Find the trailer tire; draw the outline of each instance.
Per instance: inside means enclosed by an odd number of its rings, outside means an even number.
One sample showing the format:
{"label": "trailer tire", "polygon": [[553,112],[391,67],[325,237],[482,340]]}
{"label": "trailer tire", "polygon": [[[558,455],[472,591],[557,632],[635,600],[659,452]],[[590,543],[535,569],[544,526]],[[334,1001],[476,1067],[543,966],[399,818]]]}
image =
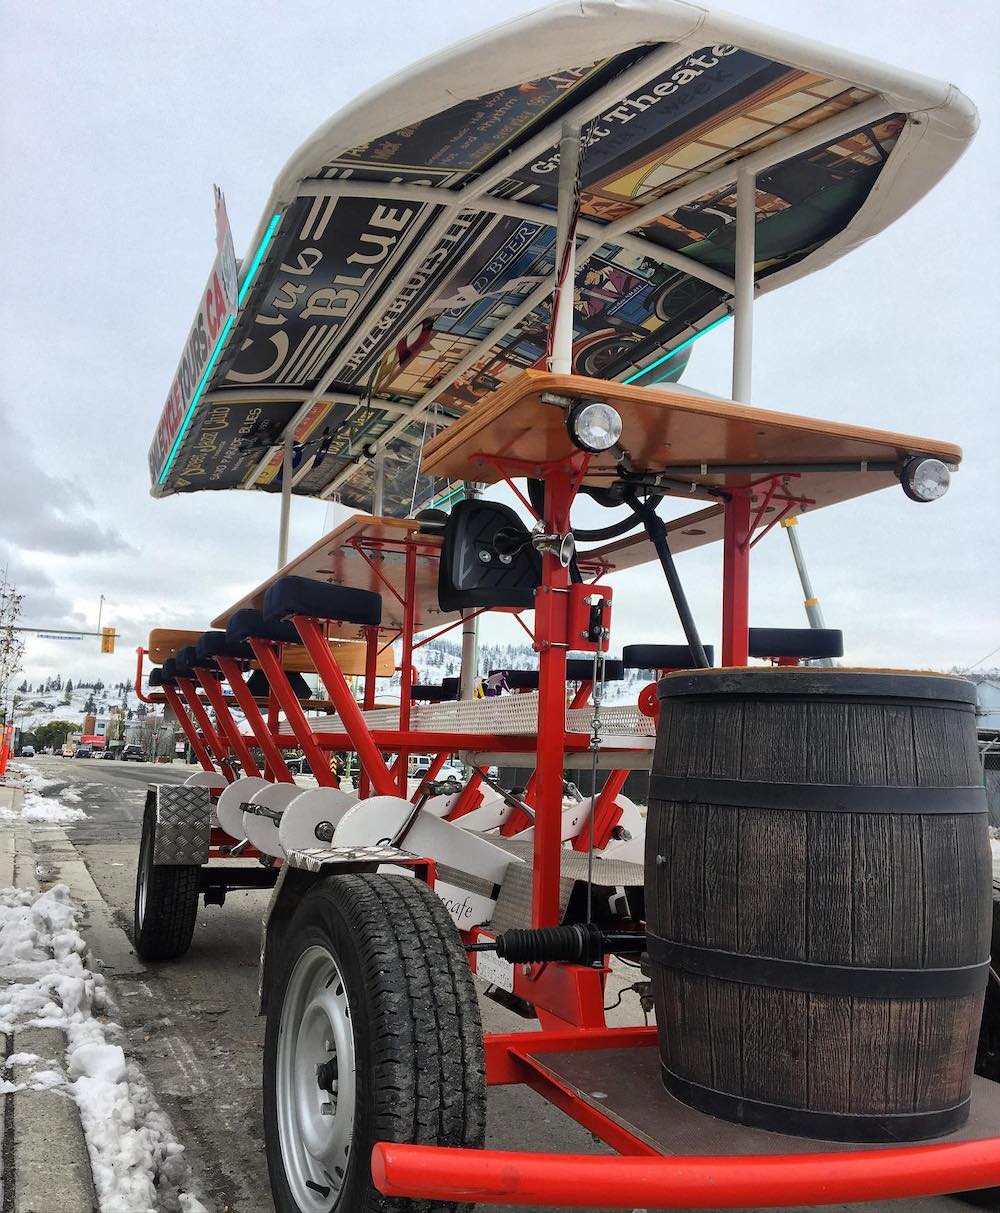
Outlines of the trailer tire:
{"label": "trailer tire", "polygon": [[140,959],[153,962],[177,959],[188,950],[194,934],[200,891],[200,867],[196,865],[153,865],[153,854],[157,821],[155,802],[149,801],[146,806],[143,819],[134,904],[133,941]]}
{"label": "trailer tire", "polygon": [[422,882],[405,877],[370,873],[338,875],[319,880],[302,899],[283,936],[283,954],[269,995],[263,1064],[264,1139],[275,1213],[448,1213],[470,1207],[464,1203],[420,1201],[382,1196],[373,1186],[369,1169],[372,1144],[383,1141],[479,1148],[483,1144],[485,1128],[485,1073],[481,1023],[472,975],[457,930],[441,900]]}

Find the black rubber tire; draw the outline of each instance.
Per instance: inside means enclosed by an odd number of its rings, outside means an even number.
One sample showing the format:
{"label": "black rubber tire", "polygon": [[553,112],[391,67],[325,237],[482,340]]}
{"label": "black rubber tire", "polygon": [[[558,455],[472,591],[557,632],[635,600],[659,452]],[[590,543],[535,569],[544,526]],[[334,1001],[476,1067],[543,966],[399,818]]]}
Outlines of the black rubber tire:
{"label": "black rubber tire", "polygon": [[372,1185],[370,1170],[371,1145],[383,1141],[481,1148],[485,1133],[486,1089],[482,1030],[473,978],[459,935],[442,901],[422,882],[402,876],[355,874],[322,878],[301,900],[282,940],[282,965],[269,992],[263,1064],[264,1142],[276,1213],[301,1213],[286,1179],[278,1129],[275,1072],[283,1005],[290,974],[304,950],[319,945],[332,954],[343,977],[350,1001],[359,1085],[354,1137],[343,1189],[330,1209],[340,1213],[449,1213],[471,1207],[464,1203],[420,1201],[381,1196]]}
{"label": "black rubber tire", "polygon": [[[192,941],[196,922],[200,890],[200,867],[196,865],[154,866],[153,858],[156,824],[156,802],[151,797],[147,802],[144,814],[137,871],[132,938],[140,959],[153,962],[177,959],[186,953]],[[143,879],[146,887],[145,913],[140,916],[140,895]]]}

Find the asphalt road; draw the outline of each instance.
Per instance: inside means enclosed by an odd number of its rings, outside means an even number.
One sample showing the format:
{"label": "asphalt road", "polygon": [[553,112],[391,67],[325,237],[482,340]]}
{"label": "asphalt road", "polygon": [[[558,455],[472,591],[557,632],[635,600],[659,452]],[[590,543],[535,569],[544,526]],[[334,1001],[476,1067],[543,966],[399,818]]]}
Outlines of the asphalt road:
{"label": "asphalt road", "polygon": [[[188,1152],[204,1201],[214,1213],[272,1213],[262,1141],[260,1079],[264,1023],[256,1014],[260,921],[267,893],[239,892],[230,894],[224,907],[202,908],[192,949],[181,961],[143,969],[133,958],[119,953],[101,957],[134,1058],[140,1064]],[[41,776],[58,781],[43,794],[58,795],[61,786],[72,784],[89,819],[65,828],[118,925],[131,929],[135,868],[146,786],[153,781],[180,783],[194,768],[176,764],[171,766],[42,757],[28,761]],[[594,1137],[524,1087],[502,1087],[490,1091],[488,1143],[489,1147],[576,1153],[607,1152]],[[829,1207],[844,1213],[956,1213],[969,1207],[952,1197]],[[531,1025],[484,997],[480,1004],[487,1031],[519,1031]],[[627,996],[615,1022],[641,1022],[641,1013],[633,996]],[[501,1213],[499,1206],[480,1206],[481,1213]]]}

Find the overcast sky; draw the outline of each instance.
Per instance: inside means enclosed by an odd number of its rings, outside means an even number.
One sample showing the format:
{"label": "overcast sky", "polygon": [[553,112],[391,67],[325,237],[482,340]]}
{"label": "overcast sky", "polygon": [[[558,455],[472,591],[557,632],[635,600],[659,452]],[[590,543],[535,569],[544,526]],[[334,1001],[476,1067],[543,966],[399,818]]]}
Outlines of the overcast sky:
{"label": "overcast sky", "polygon": [[[0,263],[0,560],[26,595],[24,623],[57,627],[95,625],[99,598],[123,639],[114,658],[99,656],[95,641],[28,643],[26,674],[129,676],[136,648],[152,626],[205,627],[211,617],[273,571],[279,501],[259,493],[202,493],[155,501],[149,496],[146,452],[215,250],[211,184],[224,187],[238,255],[245,249],[278,170],[303,139],[357,93],[452,41],[539,6],[519,0],[368,0],[361,4],[177,0],[170,4],[23,2],[5,4],[0,22],[0,198],[3,248]],[[934,191],[888,231],[832,267],[762,298],[755,313],[755,404],[941,438],[962,444],[967,460],[944,501],[921,507],[894,490],[815,514],[799,530],[828,624],[844,628],[849,659],[860,664],[946,667],[974,662],[1000,643],[998,420],[998,73],[1000,8],[972,0],[943,5],[907,0],[729,0],[728,9],[958,84],[979,107],[983,126],[969,153]],[[798,627],[805,619],[785,536],[780,530],[755,548],[751,623]],[[680,639],[659,574],[647,568],[617,579],[615,643]],[[719,552],[705,549],[679,561],[706,640],[719,640]],[[729,325],[697,345],[685,382],[729,395]],[[291,552],[320,535],[326,506],[294,500]]]}

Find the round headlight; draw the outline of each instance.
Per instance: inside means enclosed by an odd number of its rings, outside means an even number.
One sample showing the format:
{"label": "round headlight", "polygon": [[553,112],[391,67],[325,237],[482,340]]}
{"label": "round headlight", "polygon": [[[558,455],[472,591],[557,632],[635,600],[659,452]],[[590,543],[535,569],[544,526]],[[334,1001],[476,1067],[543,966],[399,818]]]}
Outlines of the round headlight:
{"label": "round headlight", "polygon": [[597,453],[610,449],[618,442],[622,432],[622,420],[617,410],[605,402],[599,401],[579,403],[571,410],[567,419],[567,425],[570,437],[576,446],[585,451]]}
{"label": "round headlight", "polygon": [[929,502],[942,497],[948,490],[951,478],[949,469],[943,461],[930,457],[915,457],[905,462],[901,474],[901,484],[906,495],[914,501]]}

